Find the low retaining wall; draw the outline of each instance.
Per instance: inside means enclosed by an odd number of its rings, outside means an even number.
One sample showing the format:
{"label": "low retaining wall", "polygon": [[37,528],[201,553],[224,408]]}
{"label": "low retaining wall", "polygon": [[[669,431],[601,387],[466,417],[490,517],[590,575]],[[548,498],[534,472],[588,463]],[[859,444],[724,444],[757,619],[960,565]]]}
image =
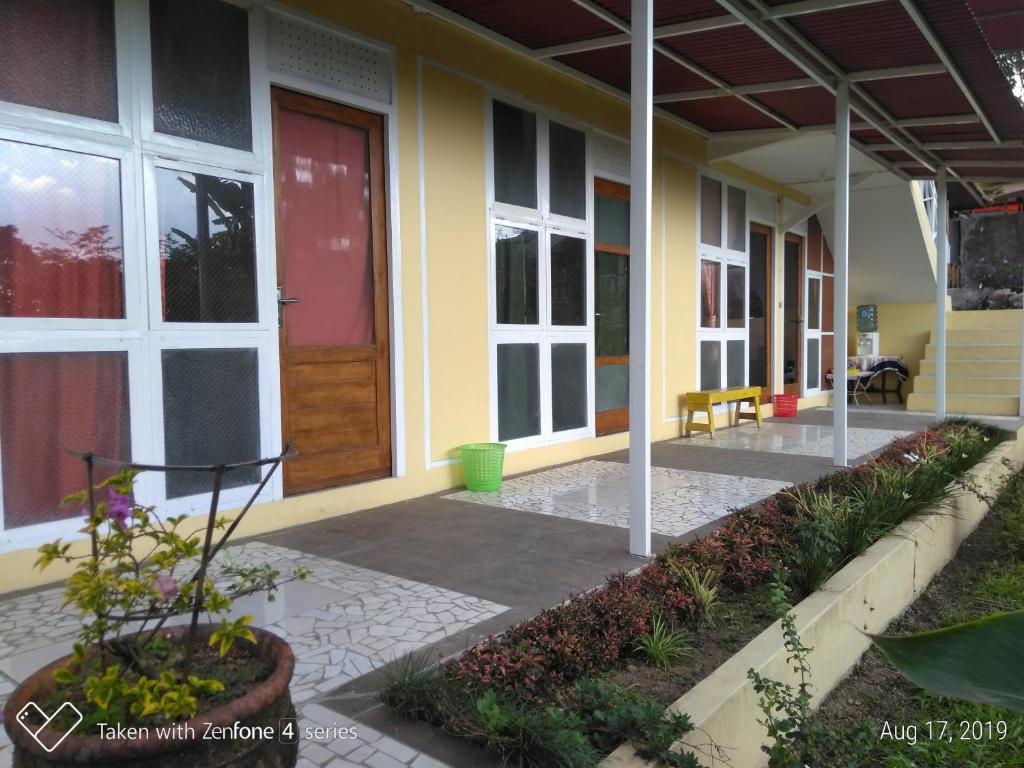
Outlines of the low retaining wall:
{"label": "low retaining wall", "polygon": [[[809,658],[812,674],[813,707],[845,677],[871,644],[865,633],[879,634],[916,599],[929,582],[953,557],[962,541],[971,533],[986,514],[989,506],[972,493],[963,493],[951,499],[948,507],[902,525],[899,531],[880,540],[830,578],[822,588],[799,603],[792,611],[803,642],[814,649]],[[770,679],[798,682],[786,657],[780,622],[776,622],[670,706],[670,710],[688,714],[696,727],[693,743],[706,743],[710,739],[727,753],[730,768],[762,768],[768,761],[760,746],[767,742],[757,695],[746,675],[751,667]],[[985,493],[992,494],[1011,471],[1004,460],[1019,470],[1024,460],[1024,428],[1015,439],[1000,445],[968,474],[974,484]],[[651,764],[636,756],[632,745],[621,746],[601,763],[604,768],[635,768]],[[700,762],[711,765],[709,757]]]}

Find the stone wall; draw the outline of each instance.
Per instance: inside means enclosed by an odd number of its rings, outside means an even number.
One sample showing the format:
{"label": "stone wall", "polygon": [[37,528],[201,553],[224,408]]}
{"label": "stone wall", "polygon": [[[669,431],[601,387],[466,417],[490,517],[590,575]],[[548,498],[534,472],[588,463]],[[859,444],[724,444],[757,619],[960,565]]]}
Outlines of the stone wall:
{"label": "stone wall", "polygon": [[1024,286],[1024,214],[1009,213],[970,216],[959,221],[959,252],[961,289],[950,291],[954,310],[985,309],[1004,309],[1010,307],[1021,307],[1021,293]]}

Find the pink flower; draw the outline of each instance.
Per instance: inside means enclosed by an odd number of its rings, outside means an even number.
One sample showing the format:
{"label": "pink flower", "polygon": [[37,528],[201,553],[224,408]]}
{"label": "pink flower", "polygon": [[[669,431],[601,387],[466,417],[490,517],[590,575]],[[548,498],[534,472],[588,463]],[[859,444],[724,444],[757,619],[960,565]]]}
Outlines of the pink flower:
{"label": "pink flower", "polygon": [[111,523],[122,530],[127,528],[127,521],[131,519],[133,515],[134,501],[130,495],[121,494],[113,488],[108,488],[108,509],[107,516]]}
{"label": "pink flower", "polygon": [[153,587],[158,594],[165,600],[177,595],[180,591],[179,587],[174,579],[170,575],[164,574],[157,577],[153,583]]}

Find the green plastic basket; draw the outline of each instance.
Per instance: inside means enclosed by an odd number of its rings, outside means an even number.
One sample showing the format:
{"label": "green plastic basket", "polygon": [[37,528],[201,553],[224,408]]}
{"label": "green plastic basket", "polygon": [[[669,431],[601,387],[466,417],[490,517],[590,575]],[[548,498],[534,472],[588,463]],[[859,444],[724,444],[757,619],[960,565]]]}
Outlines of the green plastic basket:
{"label": "green plastic basket", "polygon": [[471,491],[495,491],[500,489],[503,475],[503,462],[506,446],[502,443],[477,443],[462,445],[460,449],[464,472],[464,477],[466,488]]}

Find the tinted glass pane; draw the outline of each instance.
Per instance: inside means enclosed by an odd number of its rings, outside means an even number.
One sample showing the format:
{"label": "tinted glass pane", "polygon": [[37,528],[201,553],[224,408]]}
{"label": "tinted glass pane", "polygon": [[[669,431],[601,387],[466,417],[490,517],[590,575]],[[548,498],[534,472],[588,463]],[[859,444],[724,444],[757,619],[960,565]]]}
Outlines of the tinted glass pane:
{"label": "tinted glass pane", "polygon": [[820,293],[821,281],[817,278],[808,279],[808,328],[815,330],[820,329],[821,325],[821,311],[820,302],[821,298]]}
{"label": "tinted glass pane", "polygon": [[537,209],[537,134],[535,114],[495,101],[493,105],[493,136],[495,201]]}
{"label": "tinted glass pane", "polygon": [[629,364],[597,365],[595,370],[596,376],[595,386],[596,392],[596,411],[600,412],[628,407]]}
{"label": "tinted glass pane", "polygon": [[[256,349],[176,349],[162,351],[163,402],[165,462],[169,464],[201,465],[237,463],[259,459],[261,455],[259,417],[258,354]],[[212,473],[169,472],[165,475],[167,496],[171,498],[210,492],[212,488]],[[258,468],[224,474],[223,488],[241,487],[259,482],[260,476]]]}
{"label": "tinted glass pane", "polygon": [[722,346],[720,341],[701,341],[700,346],[700,369],[701,373],[700,384],[700,390],[721,388],[721,350]]}
{"label": "tinted glass pane", "polygon": [[746,251],[746,194],[744,190],[729,186],[727,193],[728,201],[727,236],[727,247],[732,250],[739,251]]}
{"label": "tinted glass pane", "polygon": [[817,389],[820,385],[820,376],[819,372],[820,358],[820,354],[819,339],[807,339],[807,352],[806,383],[807,389]]}
{"label": "tinted glass pane", "polygon": [[170,322],[255,322],[257,318],[256,277],[254,237],[253,185],[238,181],[165,169],[157,169],[158,211],[163,298],[163,318]]}
{"label": "tinted glass pane", "polygon": [[121,192],[119,164],[116,160],[37,146],[0,140],[0,317],[30,317],[124,318]]}
{"label": "tinted glass pane", "polygon": [[583,132],[550,121],[549,126],[549,164],[550,206],[553,213],[580,219],[586,219],[586,140]]}
{"label": "tinted glass pane", "polygon": [[701,175],[700,182],[701,206],[701,241],[706,244],[714,246],[721,246],[722,206],[722,184],[718,181]]}
{"label": "tinted glass pane", "polygon": [[499,440],[503,441],[540,434],[539,349],[538,344],[502,344],[497,346],[497,369]]}
{"label": "tinted glass pane", "polygon": [[746,288],[746,271],[744,267],[736,265],[727,265],[727,298],[728,302],[727,313],[727,327],[732,328],[746,328],[745,294]]}
{"label": "tinted glass pane", "polygon": [[784,265],[784,336],[783,340],[784,354],[784,383],[789,384],[798,383],[798,358],[799,354],[801,310],[799,304],[800,260],[800,244],[786,240],[785,244]]}
{"label": "tinted glass pane", "polygon": [[629,285],[628,258],[620,255],[598,251],[595,255],[596,266],[595,283],[595,300],[596,352],[597,356],[619,356],[628,354],[629,318]]}
{"label": "tinted glass pane", "polygon": [[721,324],[720,308],[721,286],[721,264],[710,260],[702,260],[700,273],[701,285],[701,327],[718,328]]}
{"label": "tinted glass pane", "polygon": [[[86,487],[85,465],[82,461],[67,454],[61,443],[80,450],[90,450],[103,457],[131,460],[127,362],[127,354],[123,352],[73,352],[69,353],[24,353],[0,355],[0,450],[3,478],[4,528],[11,528],[79,516],[80,508],[60,506],[61,499]],[[97,464],[97,482],[114,471],[108,466]]]}
{"label": "tinted glass pane", "polygon": [[768,236],[763,233],[751,231],[750,265],[748,306],[749,318],[749,385],[768,386],[768,352],[769,346],[768,305],[771,301],[768,250]]}
{"label": "tinted glass pane", "polygon": [[244,150],[252,150],[248,37],[248,16],[245,9],[219,0],[150,0],[150,19],[153,75],[154,128],[161,133]]}
{"label": "tinted glass pane", "polygon": [[560,431],[585,427],[587,423],[587,352],[585,344],[551,344],[551,383],[553,431]]}
{"label": "tinted glass pane", "polygon": [[285,252],[283,287],[286,296],[302,300],[284,308],[287,343],[292,346],[341,346],[374,344],[374,286],[369,171],[369,139],[365,130],[281,108],[277,117],[277,151],[279,199],[278,234]]}
{"label": "tinted glass pane", "polygon": [[114,122],[118,121],[114,0],[4,0],[0,5],[0,99],[30,106]]}
{"label": "tinted glass pane", "polygon": [[581,326],[586,324],[586,241],[580,238],[558,235],[551,235],[551,251],[550,255],[551,269],[552,323],[556,325],[569,326]]}
{"label": "tinted glass pane", "polygon": [[629,220],[629,201],[602,195],[595,195],[595,241],[606,244],[628,246],[630,241]]}
{"label": "tinted glass pane", "polygon": [[741,386],[745,386],[745,350],[746,342],[742,340],[729,340],[726,342],[727,366],[727,381],[726,386],[730,387]]}
{"label": "tinted glass pane", "polygon": [[497,224],[495,228],[496,292],[496,302],[497,322],[504,324],[538,324],[538,235],[536,231],[519,229]]}

